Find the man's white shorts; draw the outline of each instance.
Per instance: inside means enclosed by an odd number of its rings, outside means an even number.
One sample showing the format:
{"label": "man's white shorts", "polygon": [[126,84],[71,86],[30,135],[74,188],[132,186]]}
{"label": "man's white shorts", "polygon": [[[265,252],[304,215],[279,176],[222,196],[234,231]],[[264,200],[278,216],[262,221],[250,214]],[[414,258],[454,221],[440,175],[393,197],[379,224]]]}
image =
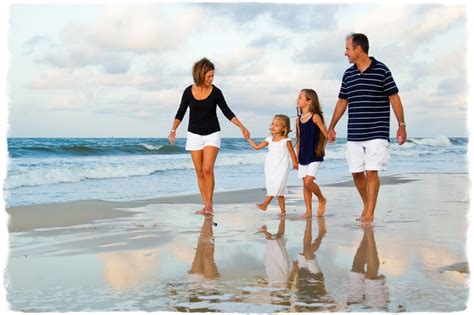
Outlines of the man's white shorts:
{"label": "man's white shorts", "polygon": [[207,135],[199,135],[188,131],[187,136],[186,147],[184,148],[188,151],[192,151],[201,150],[206,146],[213,146],[219,148],[220,148],[221,144],[221,140],[220,131]]}
{"label": "man's white shorts", "polygon": [[298,167],[298,178],[303,178],[306,176],[311,176],[315,178],[316,178],[316,175],[321,162],[311,162],[311,163],[307,165],[303,165],[299,164]]}
{"label": "man's white shorts", "polygon": [[386,169],[389,160],[390,150],[390,145],[388,141],[384,139],[372,139],[374,140],[362,141],[348,141],[346,145],[346,156],[349,167],[351,173],[357,173],[367,171],[381,171]]}

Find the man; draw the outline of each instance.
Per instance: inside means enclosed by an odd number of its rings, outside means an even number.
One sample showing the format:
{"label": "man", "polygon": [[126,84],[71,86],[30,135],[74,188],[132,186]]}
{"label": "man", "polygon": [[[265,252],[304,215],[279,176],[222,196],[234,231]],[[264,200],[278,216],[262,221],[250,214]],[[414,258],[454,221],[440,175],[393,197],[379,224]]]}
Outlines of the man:
{"label": "man", "polygon": [[348,128],[346,156],[354,182],[363,202],[364,207],[359,220],[366,222],[373,222],[374,214],[380,184],[378,171],[385,169],[389,158],[390,103],[398,122],[398,129],[396,135],[397,142],[401,145],[406,141],[406,127],[403,108],[397,87],[387,66],[374,58],[368,56],[369,44],[367,36],[359,33],[352,33],[346,39],[345,55],[353,66],[346,70],[343,76],[339,96],[328,131],[329,141],[334,142],[336,135],[334,127],[349,106]]}

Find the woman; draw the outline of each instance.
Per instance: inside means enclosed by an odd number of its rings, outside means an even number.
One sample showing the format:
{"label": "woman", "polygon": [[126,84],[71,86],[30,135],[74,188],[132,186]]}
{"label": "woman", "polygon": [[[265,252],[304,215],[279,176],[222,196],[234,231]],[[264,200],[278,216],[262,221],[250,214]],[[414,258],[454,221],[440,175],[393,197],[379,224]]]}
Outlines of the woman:
{"label": "woman", "polygon": [[193,69],[193,74],[194,84],[188,87],[184,90],[179,108],[176,115],[168,138],[171,144],[175,142],[176,131],[182,120],[189,106],[190,110],[186,148],[191,154],[197,177],[199,189],[204,206],[203,209],[196,211],[197,214],[202,214],[213,215],[213,195],[215,182],[214,177],[214,167],[216,158],[219,151],[221,141],[219,124],[216,111],[218,105],[227,119],[240,128],[245,139],[251,137],[248,131],[229,108],[220,89],[213,85],[214,71],[214,64],[205,57],[194,64]]}

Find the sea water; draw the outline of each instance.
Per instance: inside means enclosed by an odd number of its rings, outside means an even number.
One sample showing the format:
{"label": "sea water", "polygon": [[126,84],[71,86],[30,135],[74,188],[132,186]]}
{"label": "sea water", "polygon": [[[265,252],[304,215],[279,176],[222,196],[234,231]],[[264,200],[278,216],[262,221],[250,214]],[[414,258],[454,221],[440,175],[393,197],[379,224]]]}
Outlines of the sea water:
{"label": "sea water", "polygon": [[[7,207],[93,199],[124,201],[154,198],[158,197],[198,193],[195,173],[190,154],[185,151],[185,139],[177,139],[176,145],[170,145],[166,138],[8,138],[8,172],[4,185]],[[391,155],[388,169],[382,175],[424,172],[467,172],[467,138],[456,138],[439,136],[431,138],[411,138],[401,147],[391,138]],[[257,151],[252,149],[244,138],[224,138],[216,163],[216,192],[265,187],[264,168],[266,149]],[[325,160],[318,173],[317,182],[323,184],[351,179],[345,158],[345,139],[339,139],[334,143],[327,144]],[[291,171],[287,185],[301,185],[295,171]],[[254,139],[258,142],[263,139]]]}

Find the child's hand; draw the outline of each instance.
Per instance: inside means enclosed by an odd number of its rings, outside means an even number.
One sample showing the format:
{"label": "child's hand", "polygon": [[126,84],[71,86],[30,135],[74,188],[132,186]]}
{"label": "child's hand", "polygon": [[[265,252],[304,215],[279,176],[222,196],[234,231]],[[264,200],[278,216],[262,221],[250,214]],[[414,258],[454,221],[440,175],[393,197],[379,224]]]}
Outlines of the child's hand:
{"label": "child's hand", "polygon": [[298,163],[293,163],[293,169],[298,170]]}

